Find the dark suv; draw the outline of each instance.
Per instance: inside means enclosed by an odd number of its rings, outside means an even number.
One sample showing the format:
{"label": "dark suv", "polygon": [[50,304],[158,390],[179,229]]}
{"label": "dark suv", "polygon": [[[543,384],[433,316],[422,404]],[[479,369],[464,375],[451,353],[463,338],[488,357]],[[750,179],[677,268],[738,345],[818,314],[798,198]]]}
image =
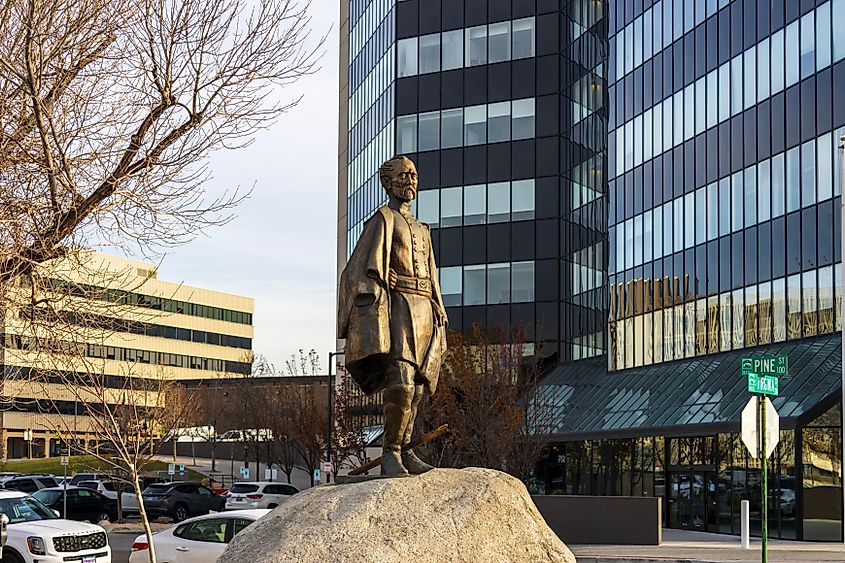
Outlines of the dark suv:
{"label": "dark suv", "polygon": [[210,489],[200,484],[189,482],[174,482],[168,483],[152,484],[142,491],[143,503],[148,515],[155,516],[169,516],[175,521],[179,522],[191,516],[207,514],[211,511],[222,511],[225,504],[225,498],[214,494]]}
{"label": "dark suv", "polygon": [[41,489],[58,486],[55,478],[51,475],[23,475],[11,478],[2,483],[2,487],[6,489],[15,490],[31,494]]}

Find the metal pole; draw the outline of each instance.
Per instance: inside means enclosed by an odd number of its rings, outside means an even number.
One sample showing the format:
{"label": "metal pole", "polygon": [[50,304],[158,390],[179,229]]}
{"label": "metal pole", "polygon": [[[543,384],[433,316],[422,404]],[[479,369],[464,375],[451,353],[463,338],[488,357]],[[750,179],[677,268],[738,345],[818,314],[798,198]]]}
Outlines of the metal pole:
{"label": "metal pole", "polygon": [[760,407],[759,411],[760,447],[759,453],[761,461],[761,559],[762,563],[767,563],[767,537],[768,531],[767,527],[768,505],[767,466],[766,441],[766,401],[764,396],[760,395],[758,399]]}
{"label": "metal pole", "polygon": [[63,499],[63,508],[62,517],[66,519],[67,517],[67,465],[63,466],[64,473],[63,490],[64,488]]}
{"label": "metal pole", "polygon": [[[841,417],[840,433],[842,442],[842,446],[840,454],[840,487],[842,491],[842,500],[840,514],[842,540],[845,544],[845,488],[842,484],[843,472],[845,472],[845,331],[841,331],[842,345],[842,373],[840,385],[841,389],[840,405]],[[841,242],[840,251],[845,250],[845,204],[845,157],[845,134],[840,139],[839,151],[840,155],[840,213],[841,217],[840,224],[840,236]],[[842,317],[845,320],[845,298],[843,298],[843,286],[835,289],[839,294]],[[845,280],[845,258],[841,258],[842,264],[843,280]]]}
{"label": "metal pole", "polygon": [[[328,423],[327,446],[327,462],[331,463],[332,459],[333,412],[333,359],[335,355],[335,352],[329,352],[328,379],[327,385],[328,389]],[[328,484],[330,480],[328,474],[326,477],[326,483]]]}

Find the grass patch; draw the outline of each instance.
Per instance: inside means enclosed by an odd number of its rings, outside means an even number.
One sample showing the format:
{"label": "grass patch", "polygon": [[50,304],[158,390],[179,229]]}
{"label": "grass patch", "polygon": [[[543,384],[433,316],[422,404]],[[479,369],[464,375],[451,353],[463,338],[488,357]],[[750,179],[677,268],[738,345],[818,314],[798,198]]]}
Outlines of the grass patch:
{"label": "grass patch", "polygon": [[[2,471],[11,471],[26,474],[44,473],[62,476],[64,472],[60,457],[34,459],[10,460],[2,465]],[[71,456],[67,470],[69,476],[79,472],[97,472],[110,473],[113,468],[92,456]],[[159,471],[167,472],[168,463],[156,460],[150,460],[143,468],[143,474],[155,475]],[[173,476],[175,480],[203,481],[204,475],[191,469],[187,468],[184,477],[177,474]]]}

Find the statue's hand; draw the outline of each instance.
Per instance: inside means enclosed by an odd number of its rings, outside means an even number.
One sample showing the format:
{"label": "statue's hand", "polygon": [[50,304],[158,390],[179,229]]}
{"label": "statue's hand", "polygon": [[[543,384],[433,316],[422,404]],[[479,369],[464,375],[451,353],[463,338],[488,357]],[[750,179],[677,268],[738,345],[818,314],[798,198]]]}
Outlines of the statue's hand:
{"label": "statue's hand", "polygon": [[397,284],[398,278],[397,279],[397,274],[392,268],[390,269],[389,270],[388,277],[388,281],[389,289],[395,289]]}
{"label": "statue's hand", "polygon": [[444,326],[447,322],[447,316],[445,310],[438,306],[434,307],[434,321],[437,326]]}

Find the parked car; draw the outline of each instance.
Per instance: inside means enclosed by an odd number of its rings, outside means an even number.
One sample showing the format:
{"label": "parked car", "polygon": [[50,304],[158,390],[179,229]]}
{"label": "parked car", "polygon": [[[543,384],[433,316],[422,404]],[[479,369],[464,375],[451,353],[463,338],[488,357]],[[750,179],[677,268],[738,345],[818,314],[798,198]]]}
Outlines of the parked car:
{"label": "parked car", "polygon": [[[267,509],[255,509],[205,515],[189,519],[178,525],[155,533],[155,547],[157,560],[172,563],[213,563],[219,558],[234,535],[271,511]],[[150,563],[149,548],[146,535],[140,535],[135,539],[129,559],[129,563]]]}
{"label": "parked car", "polygon": [[228,492],[224,496],[226,497],[225,510],[250,509],[264,508],[273,509],[299,491],[296,487],[288,484],[269,482],[240,482],[232,485]]}
{"label": "parked car", "polygon": [[258,429],[237,429],[229,430],[217,437],[217,442],[256,442],[273,441],[273,433],[271,429],[265,428],[260,428]]}
{"label": "parked car", "polygon": [[[106,497],[117,501],[118,494],[116,482],[105,480],[91,480],[89,481],[80,481],[79,487],[91,489],[101,494]],[[122,511],[135,513],[139,512],[137,498],[131,486],[124,483],[121,497]]]}
{"label": "parked car", "polygon": [[40,490],[32,495],[46,506],[57,511],[64,518],[81,521],[85,520],[95,523],[103,521],[115,521],[117,512],[116,500],[108,498],[90,489],[78,487],[67,487],[67,514],[64,514],[64,498],[65,492],[64,487],[55,487]]}
{"label": "parked car", "polygon": [[21,473],[15,472],[0,472],[0,482],[2,482],[12,478],[15,477],[22,475]]}
{"label": "parked car", "polygon": [[111,563],[111,551],[105,530],[97,525],[61,519],[50,509],[31,496],[21,491],[0,491],[0,513],[6,514],[9,519],[7,542],[3,550],[3,563],[62,563],[67,560],[82,563]]}
{"label": "parked car", "polygon": [[109,480],[109,477],[107,475],[95,473],[87,472],[77,473],[69,480],[69,485],[77,486],[81,481],[98,480],[102,479],[105,480]]}
{"label": "parked car", "polygon": [[56,487],[58,485],[55,479],[52,475],[42,474],[36,474],[32,475],[22,475],[10,478],[2,482],[2,487],[11,490],[16,490],[27,493],[33,493],[41,489],[52,487]]}
{"label": "parked car", "polygon": [[151,516],[168,516],[178,523],[191,516],[207,514],[211,511],[222,511],[225,504],[225,498],[214,494],[209,488],[195,482],[177,482],[154,484],[149,486],[141,493],[147,514]]}

